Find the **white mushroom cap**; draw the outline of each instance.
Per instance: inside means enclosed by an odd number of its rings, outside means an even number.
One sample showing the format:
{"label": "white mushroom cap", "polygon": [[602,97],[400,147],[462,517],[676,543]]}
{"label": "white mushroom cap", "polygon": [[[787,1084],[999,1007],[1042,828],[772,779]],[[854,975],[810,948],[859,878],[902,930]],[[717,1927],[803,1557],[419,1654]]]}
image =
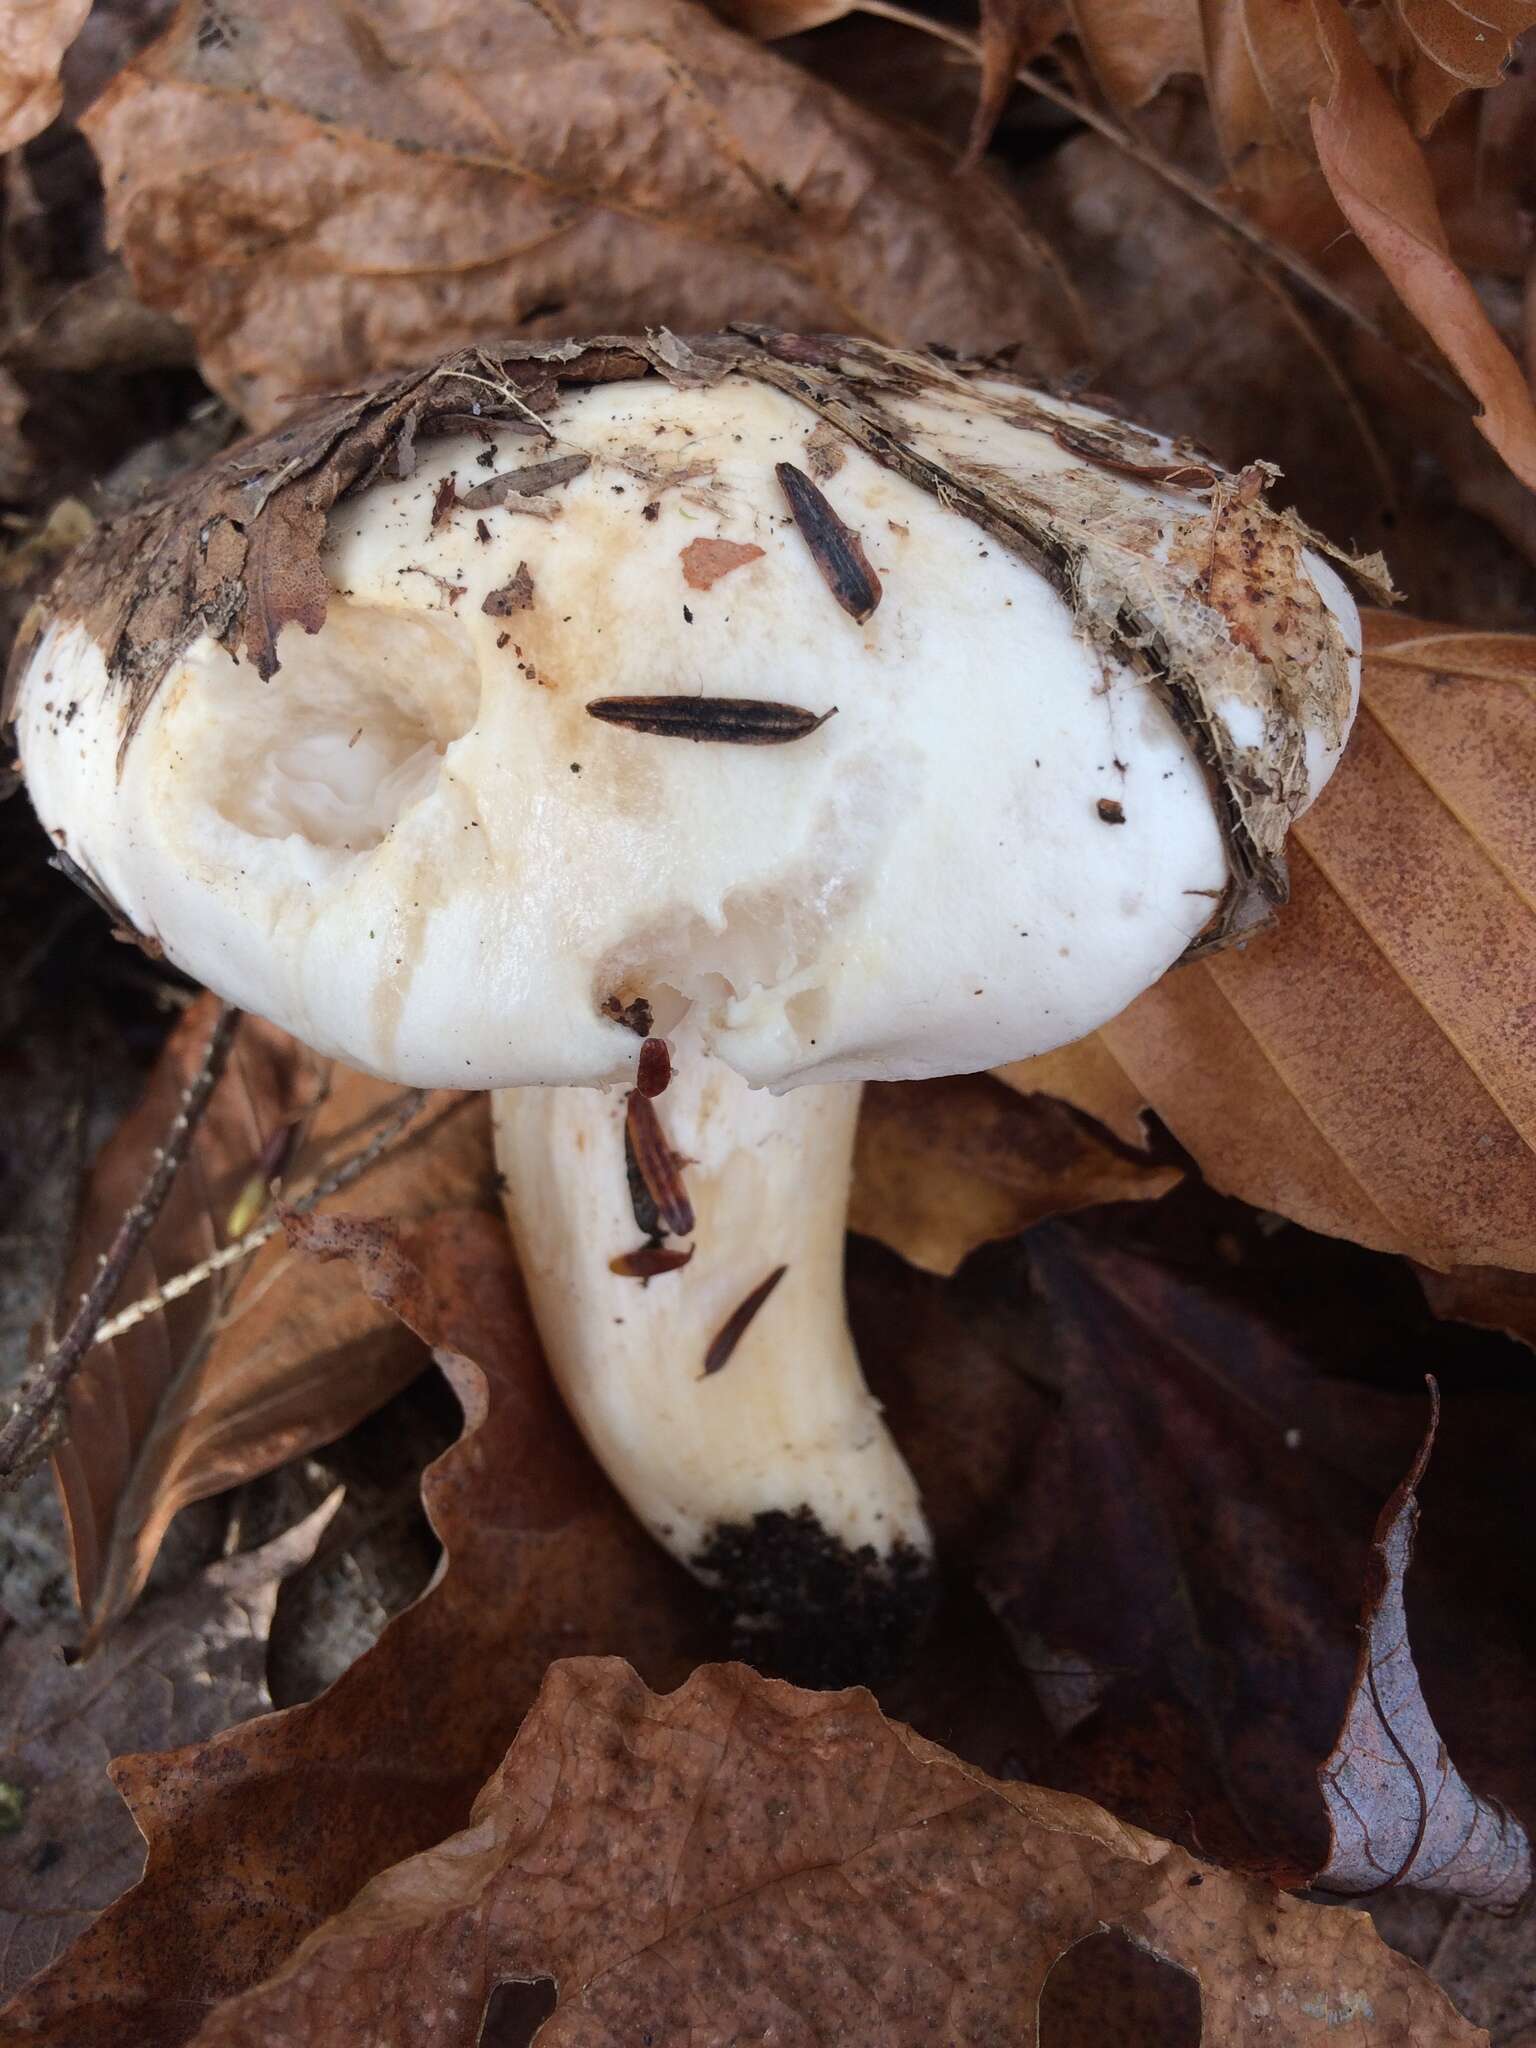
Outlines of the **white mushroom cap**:
{"label": "white mushroom cap", "polygon": [[[270,681],[204,633],[173,660],[119,762],[123,699],[89,623],[61,614],[36,643],[15,706],[21,755],[35,808],[73,860],[186,971],[321,1050],[402,1081],[469,1087],[622,1079],[639,1041],[606,1011],[643,996],[664,1032],[691,1006],[705,1047],[755,1084],[921,1076],[984,1068],[1077,1038],[1117,1012],[1196,940],[1228,887],[1228,851],[1209,780],[1159,686],[1088,629],[1045,573],[932,491],[828,428],[796,396],[733,372],[681,388],[656,376],[561,389],[547,438],[506,427],[420,442],[410,476],[375,480],[332,511],[323,566],[333,591],[319,632],[285,631]],[[1081,454],[1007,409],[1048,406],[1069,431],[1122,433],[1101,414],[946,372],[933,393],[885,399],[888,414],[930,452],[1028,490],[1087,474]],[[786,745],[696,744],[597,722],[588,701],[626,695],[764,699],[835,717]],[[1296,598],[1343,639],[1348,704],[1324,691],[1304,719],[1290,810],[1317,793],[1339,755],[1358,685],[1359,620],[1342,583],[1316,554],[1297,548]],[[839,606],[774,473],[783,461],[813,474],[838,517],[858,533],[884,593],[862,624]],[[1121,522],[1116,539],[1157,575],[1207,501],[1166,481],[1093,470]],[[1231,745],[1269,759],[1277,714],[1242,680],[1211,699]],[[589,457],[569,481],[474,510],[459,502],[509,469]],[[1157,462],[1177,466],[1171,445],[1138,437]]]}

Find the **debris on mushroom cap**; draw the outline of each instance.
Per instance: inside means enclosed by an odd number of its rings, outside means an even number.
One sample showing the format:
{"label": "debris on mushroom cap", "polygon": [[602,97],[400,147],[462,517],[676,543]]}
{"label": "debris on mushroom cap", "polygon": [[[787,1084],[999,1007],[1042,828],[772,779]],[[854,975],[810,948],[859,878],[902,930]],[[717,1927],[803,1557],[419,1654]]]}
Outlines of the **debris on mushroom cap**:
{"label": "debris on mushroom cap", "polygon": [[[1283,834],[1336,761],[1354,708],[1356,613],[1314,535],[1265,505],[1262,467],[1227,477],[1199,453],[997,372],[851,340],[751,332],[479,348],[330,401],[98,530],[73,560],[14,673],[15,716],[33,802],[85,873],[179,964],[321,1048],[398,1077],[467,1086],[627,1077],[639,1047],[604,1008],[616,989],[653,1006],[663,1033],[692,1004],[705,1011],[711,1048],[758,1083],[958,1071],[1041,1050],[1093,1028],[1185,951],[1247,929],[1284,895]],[[797,744],[680,747],[590,706],[656,698],[741,702],[742,736]],[[689,577],[683,556],[698,539],[729,544],[731,573]]]}

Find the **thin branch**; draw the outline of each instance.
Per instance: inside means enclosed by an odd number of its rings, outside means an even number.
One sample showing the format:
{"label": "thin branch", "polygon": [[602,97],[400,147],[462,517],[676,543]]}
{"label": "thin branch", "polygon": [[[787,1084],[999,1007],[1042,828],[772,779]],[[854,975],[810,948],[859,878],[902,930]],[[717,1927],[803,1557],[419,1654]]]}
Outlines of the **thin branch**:
{"label": "thin branch", "polygon": [[[1391,350],[1442,393],[1465,408],[1469,395],[1457,380],[1417,353],[1406,349],[1382,322],[1351,299],[1307,259],[1274,238],[1204,184],[1127,129],[1032,66],[1018,66],[1016,79],[1074,116],[1200,209],[1265,259],[1285,271],[1379,343]],[[965,52],[974,64],[981,65],[980,43],[968,34],[891,0],[857,0],[858,11],[894,21],[938,38]]]}
{"label": "thin branch", "polygon": [[[116,1338],[250,1255],[280,1231],[281,1215],[273,1213],[229,1244],[166,1281],[159,1289],[124,1308],[99,1326],[92,1342],[99,1344]],[[304,1213],[360,1178],[419,1113],[427,1098],[427,1091],[413,1088],[396,1098],[369,1143],[333,1167],[287,1207],[289,1213]],[[423,1131],[429,1130],[464,1105],[461,1100],[448,1105]]]}
{"label": "thin branch", "polygon": [[227,1003],[220,1008],[196,1071],[185,1090],[175,1118],[136,1200],[124,1215],[111,1244],[62,1337],[52,1346],[0,1432],[0,1481],[13,1482],[28,1473],[53,1440],[67,1387],[95,1340],[104,1317],[161,1210],[228,1059],[242,1012]]}

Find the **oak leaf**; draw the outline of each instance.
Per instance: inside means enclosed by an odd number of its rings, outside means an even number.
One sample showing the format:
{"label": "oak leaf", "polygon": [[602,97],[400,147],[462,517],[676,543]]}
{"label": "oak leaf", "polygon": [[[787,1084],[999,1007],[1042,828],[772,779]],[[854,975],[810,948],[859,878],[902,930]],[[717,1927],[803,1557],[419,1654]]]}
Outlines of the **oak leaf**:
{"label": "oak leaf", "polygon": [[362,374],[495,334],[547,336],[625,328],[709,329],[746,316],[783,327],[840,329],[984,352],[1026,340],[1042,370],[1061,369],[1081,350],[1069,289],[1013,201],[981,173],[952,178],[944,152],[866,112],[683,0],[498,0],[409,20],[376,9],[365,18],[334,0],[230,0],[212,17],[191,0],[166,35],[115,81],[86,122],[105,169],[110,226],[147,304],[175,312],[196,334],[205,374],[258,425],[274,420],[294,394],[334,388]]}
{"label": "oak leaf", "polygon": [[1536,1019],[1530,1004],[1536,960],[1536,637],[1465,632],[1377,615],[1367,617],[1366,683],[1355,733],[1335,781],[1289,837],[1292,899],[1274,927],[1245,946],[1175,971],[1082,1045],[1004,1070],[1013,1086],[1048,1089],[1126,1134],[1131,1098],[1159,1115],[1216,1187],[1308,1226],[1444,1269],[1462,1265],[1536,1271]]}
{"label": "oak leaf", "polygon": [[829,2013],[846,2048],[929,2048],[933,2042],[1028,2039],[1052,1967],[1080,1941],[1108,1928],[1194,1977],[1200,1989],[1201,2040],[1215,2048],[1272,2042],[1279,2014],[1288,2043],[1400,2040],[1435,2048],[1483,2040],[1418,1969],[1385,1947],[1364,1919],[1285,1899],[1260,1882],[1219,1871],[1071,1796],[993,1780],[883,1715],[867,1692],[803,1692],[739,1666],[703,1667],[672,1695],[657,1697],[617,1658],[560,1661],[463,1832],[378,1877],[272,1979],[211,2015],[196,2038],[200,2048],[386,2039],[397,2047],[474,2038],[498,1982],[553,1977],[559,2002],[539,2034],[550,2046],[824,2038]]}
{"label": "oak leaf", "polygon": [[[548,1378],[500,1216],[450,1211],[405,1234],[385,1224],[321,1217],[306,1225],[318,1245],[349,1246],[373,1297],[432,1344],[466,1411],[465,1436],[425,1473],[422,1501],[445,1550],[444,1568],[429,1589],[320,1697],[165,1755],[122,1758],[115,1779],[148,1843],[144,1876],[0,2015],[0,2037],[65,2048],[121,2048],[130,2040],[168,2048],[189,2038],[216,2004],[268,1975],[375,1872],[465,1824],[475,1794],[506,1749],[554,1657],[600,1650],[624,1654],[660,1685],[679,1682],[705,1646],[703,1596],[636,1524],[580,1443]],[[319,1269],[355,1286],[344,1261]]]}
{"label": "oak leaf", "polygon": [[[93,1643],[134,1603],[175,1512],[330,1441],[390,1398],[427,1363],[422,1347],[390,1315],[361,1296],[347,1275],[296,1256],[279,1239],[89,1353],[67,1396],[67,1438],[54,1458],[69,1527],[78,1603]],[[312,1055],[276,1026],[246,1018],[193,1146],[121,1295],[133,1303],[237,1237],[267,1209],[266,1179],[281,1162],[292,1195],[327,1167],[365,1147],[384,1110],[401,1092]],[[483,1102],[440,1095],[344,1196],[349,1205],[409,1220],[490,1195],[493,1174]],[[174,1032],[140,1102],[105,1146],[87,1184],[64,1302],[71,1306],[143,1179],[151,1152],[164,1138],[208,1032],[213,999],[203,998]]]}
{"label": "oak leaf", "polygon": [[265,1665],[267,1642],[281,1581],[308,1561],[342,1497],[339,1488],[310,1515],[257,1550],[217,1560],[182,1590],[147,1601],[91,1663],[67,1663],[52,1630],[11,1628],[0,1640],[0,1694],[6,1701],[6,1734],[0,1750],[0,1780],[21,1808],[20,1826],[4,1833],[0,1907],[0,1995],[8,1995],[55,1957],[101,1910],[137,1879],[143,1863],[144,1842],[110,1776],[111,1760],[126,1749],[165,1749],[189,1743],[271,1708]]}

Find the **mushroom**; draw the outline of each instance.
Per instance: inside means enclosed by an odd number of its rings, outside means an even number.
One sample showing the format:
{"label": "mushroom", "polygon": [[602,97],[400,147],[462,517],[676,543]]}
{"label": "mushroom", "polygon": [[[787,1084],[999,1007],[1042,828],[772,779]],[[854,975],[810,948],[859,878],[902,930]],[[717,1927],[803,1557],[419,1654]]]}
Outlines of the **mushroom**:
{"label": "mushroom", "polygon": [[973,1071],[1055,1047],[1111,1017],[1183,955],[1247,932],[1284,896],[1284,830],[1324,784],[1344,745],[1358,692],[1358,614],[1318,539],[1264,503],[1265,469],[1227,476],[1199,452],[1004,374],[856,341],[748,332],[477,349],[343,397],[230,455],[95,534],[34,622],[15,672],[14,715],[31,799],[60,849],[121,920],[202,981],[325,1053],[404,1082],[492,1090],[509,1214],[552,1369],[594,1451],[647,1528],[725,1597],[758,1659],[810,1680],[870,1675],[898,1660],[929,1606],[932,1552],[915,1486],[863,1381],[845,1320],[840,1267],[853,1133],[862,1082]]}

